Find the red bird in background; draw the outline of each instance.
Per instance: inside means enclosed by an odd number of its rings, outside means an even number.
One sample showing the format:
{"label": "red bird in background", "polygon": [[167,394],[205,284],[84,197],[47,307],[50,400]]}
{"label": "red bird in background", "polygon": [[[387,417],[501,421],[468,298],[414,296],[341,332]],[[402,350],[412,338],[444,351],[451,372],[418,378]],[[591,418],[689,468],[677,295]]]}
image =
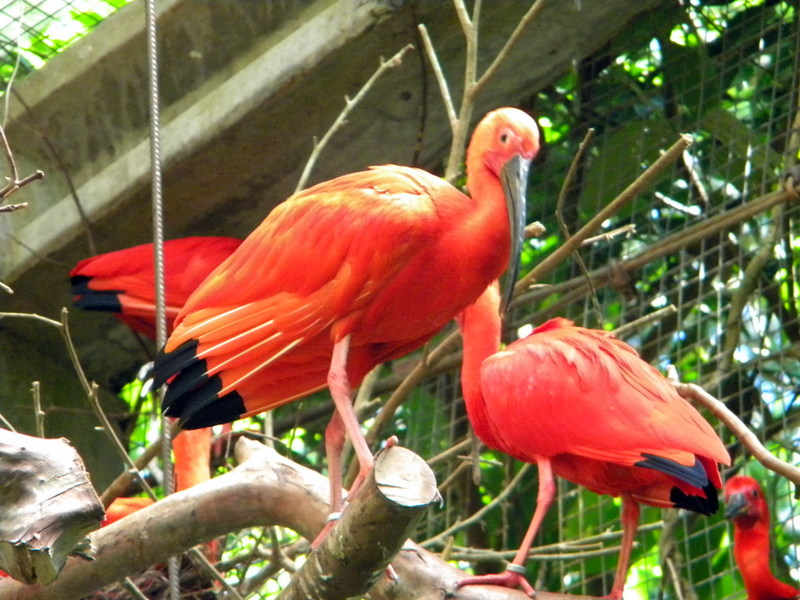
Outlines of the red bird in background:
{"label": "red bird in background", "polygon": [[328,386],[336,409],[325,434],[331,484],[332,511],[338,511],[342,501],[340,455],[346,431],[352,441],[361,468],[353,492],[372,467],[373,459],[351,404],[351,391],[374,366],[406,354],[421,346],[470,303],[511,264],[512,284],[516,274],[524,227],[527,168],[539,149],[538,129],[530,116],[514,108],[502,108],[488,114],[475,129],[467,154],[467,179],[471,197],[424,170],[390,165],[345,175],[297,193],[272,211],[231,257],[221,264],[189,299],[175,321],[175,329],[155,364],[156,385],[170,381],[163,409],[189,429],[227,422],[280,406]]}
{"label": "red bird in background", "polygon": [[734,476],[727,481],[724,488],[725,516],[733,521],[734,529],[734,558],[742,576],[749,600],[792,600],[800,597],[800,588],[782,582],[775,578],[770,567],[771,546],[770,515],[763,491],[756,480],[747,476]]}
{"label": "red bird in background", "polygon": [[[117,318],[133,329],[152,339],[156,338],[155,315],[154,260],[152,243],[133,247],[91,257],[79,262],[70,273],[74,306],[86,310],[113,312]],[[202,281],[241,244],[241,240],[227,237],[188,237],[164,242],[165,295],[168,331],[172,329],[172,323],[186,300]]]}
{"label": "red bird in background", "polygon": [[623,537],[611,598],[621,600],[639,517],[639,504],[681,508],[712,515],[718,508],[717,489],[722,485],[717,463],[730,464],[728,453],[712,428],[655,368],[643,361],[631,347],[603,331],[577,327],[564,318],[552,319],[499,352],[501,325],[498,313],[499,293],[493,285],[458,318],[463,338],[462,388],[468,414],[476,433],[488,446],[538,466],[539,484],[536,509],[519,551],[505,573],[461,579],[456,585],[491,584],[522,587],[530,596],[536,594],[524,577],[527,554],[556,492],[554,474],[581,485],[596,493],[621,497]]}

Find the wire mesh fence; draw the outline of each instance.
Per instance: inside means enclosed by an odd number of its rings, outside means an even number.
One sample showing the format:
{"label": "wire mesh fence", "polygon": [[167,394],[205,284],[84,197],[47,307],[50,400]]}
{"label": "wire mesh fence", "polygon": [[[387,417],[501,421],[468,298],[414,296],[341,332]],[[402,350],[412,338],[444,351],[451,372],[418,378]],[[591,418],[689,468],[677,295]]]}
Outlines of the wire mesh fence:
{"label": "wire mesh fence", "polygon": [[8,0],[0,4],[0,76],[6,84],[12,76],[23,76],[41,67],[46,61],[84,36],[110,14],[131,1],[128,0]]}
{"label": "wire mesh fence", "polygon": [[[507,340],[516,339],[519,328],[560,314],[586,326],[612,329],[672,304],[676,311],[625,336],[644,358],[662,368],[674,363],[682,379],[703,385],[739,415],[773,453],[797,465],[798,321],[797,287],[798,205],[785,205],[710,232],[690,244],[680,242],[714,215],[726,215],[777,190],[797,157],[798,28],[795,5],[786,2],[686,3],[677,19],[665,19],[642,36],[639,47],[621,54],[609,48],[576,65],[575,69],[530,101],[549,142],[544,161],[534,166],[529,215],[544,222],[549,233],[531,242],[525,258],[534,265],[559,241],[559,227],[574,232],[625,187],[684,131],[694,136],[694,143],[653,192],[641,195],[603,226],[606,232],[629,226],[624,234],[594,243],[580,251],[584,269],[574,259],[543,282],[560,285],[536,290],[516,314]],[[643,515],[625,598],[695,597],[721,599],[746,597],[731,554],[731,528],[721,514],[708,518],[647,507]],[[597,595],[608,592],[615,568],[619,528],[619,502],[560,482],[560,498],[538,543],[570,545],[533,562],[531,570],[545,589]],[[735,462],[725,475],[748,473],[764,484],[773,511],[775,572],[786,581],[798,578],[797,530],[792,517],[799,511],[789,483],[760,467],[724,428],[717,427]],[[529,474],[527,482],[460,542],[471,547],[516,548],[535,505],[535,476]],[[450,526],[496,495],[519,467],[492,453],[483,453],[488,465],[481,486],[468,495],[469,483],[445,491],[450,510],[432,513],[424,534]],[[588,127],[596,129],[591,149],[558,208],[555,203],[568,165]],[[423,439],[463,440],[463,411],[451,407],[452,418],[419,435]],[[433,402],[459,402],[437,382],[422,392]],[[625,266],[644,254],[643,266],[633,269]],[[592,535],[617,532],[600,544]],[[439,478],[444,478],[456,468],[452,461]]]}

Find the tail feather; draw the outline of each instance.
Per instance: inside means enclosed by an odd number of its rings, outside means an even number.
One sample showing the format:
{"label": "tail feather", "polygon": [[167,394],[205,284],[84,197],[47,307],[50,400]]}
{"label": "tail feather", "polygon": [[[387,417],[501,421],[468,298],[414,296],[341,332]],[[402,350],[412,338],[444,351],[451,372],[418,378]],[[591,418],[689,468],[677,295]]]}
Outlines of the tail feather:
{"label": "tail feather", "polygon": [[711,483],[702,488],[706,496],[691,495],[684,492],[677,487],[673,487],[670,495],[670,499],[676,508],[682,508],[705,515],[712,515],[716,513],[719,507],[717,490],[713,484]]}
{"label": "tail feather", "polygon": [[123,290],[99,290],[91,289],[88,284],[93,278],[89,276],[78,275],[71,278],[71,292],[74,298],[73,305],[77,308],[84,310],[102,311],[116,313],[122,313],[122,306],[118,296]]}
{"label": "tail feather", "polygon": [[[669,490],[669,501],[675,508],[682,508],[705,515],[711,515],[717,512],[719,506],[718,499],[718,493],[714,482],[710,480],[705,464],[698,458],[692,466],[686,466],[666,458],[649,454],[642,454],[645,460],[637,462],[636,466],[653,469],[666,474],[683,485],[673,485]],[[696,492],[685,488],[695,488]]]}
{"label": "tail feather", "polygon": [[168,381],[171,377],[196,361],[197,348],[198,344],[198,340],[189,340],[171,352],[165,353],[162,349],[158,354],[155,361],[153,372],[154,387],[159,387]]}
{"label": "tail feather", "polygon": [[705,467],[697,458],[692,466],[686,466],[672,460],[656,455],[644,453],[642,456],[646,459],[635,463],[635,466],[654,469],[669,475],[694,487],[703,489],[710,482]]}

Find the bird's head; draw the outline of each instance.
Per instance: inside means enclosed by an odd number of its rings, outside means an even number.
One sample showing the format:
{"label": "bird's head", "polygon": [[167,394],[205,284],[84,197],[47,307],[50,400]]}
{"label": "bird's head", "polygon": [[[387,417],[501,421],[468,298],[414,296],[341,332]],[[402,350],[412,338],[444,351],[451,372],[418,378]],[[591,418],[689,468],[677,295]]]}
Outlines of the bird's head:
{"label": "bird's head", "polygon": [[524,239],[525,215],[525,204],[528,170],[531,162],[539,152],[540,145],[539,130],[533,118],[519,109],[505,107],[488,113],[477,126],[467,152],[467,167],[470,172],[481,167],[500,180],[505,196],[511,236],[511,250],[508,274],[501,308],[503,312],[509,304],[519,270],[520,256]]}
{"label": "bird's head", "polygon": [[736,476],[729,479],[724,485],[725,511],[725,516],[733,521],[737,526],[748,527],[768,517],[768,509],[764,495],[758,482],[750,476]]}

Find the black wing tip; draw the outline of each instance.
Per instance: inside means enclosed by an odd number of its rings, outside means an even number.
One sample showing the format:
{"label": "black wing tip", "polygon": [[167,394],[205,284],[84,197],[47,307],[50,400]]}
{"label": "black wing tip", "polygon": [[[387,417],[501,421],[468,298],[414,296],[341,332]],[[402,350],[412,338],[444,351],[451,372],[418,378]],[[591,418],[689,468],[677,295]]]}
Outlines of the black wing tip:
{"label": "black wing tip", "polygon": [[88,284],[93,278],[89,276],[81,275],[76,275],[71,277],[70,281],[71,285],[71,293],[73,297],[73,305],[77,308],[84,310],[100,311],[118,313],[122,312],[122,306],[117,295],[123,293],[122,290],[98,290],[89,288]]}
{"label": "black wing tip", "polygon": [[153,372],[154,387],[159,387],[163,385],[174,375],[178,374],[193,363],[198,362],[196,355],[198,340],[189,340],[181,345],[173,351],[168,353],[160,349],[154,361]]}
{"label": "black wing tip", "polygon": [[179,416],[179,421],[182,428],[190,430],[204,428],[231,422],[240,418],[245,412],[244,402],[240,395],[235,391],[220,397],[214,396],[201,405],[190,404],[183,414]]}
{"label": "black wing tip", "polygon": [[719,508],[718,493],[713,484],[710,483],[702,488],[705,493],[705,496],[691,495],[687,494],[678,488],[673,486],[670,495],[670,500],[676,508],[683,508],[703,515],[710,516],[716,513]]}
{"label": "black wing tip", "polygon": [[676,486],[672,487],[670,494],[670,502],[677,508],[683,508],[704,515],[712,515],[716,513],[719,507],[718,492],[714,485],[710,481],[704,465],[697,457],[693,466],[686,466],[666,458],[650,454],[642,454],[645,460],[637,462],[635,466],[654,469],[686,483],[692,486],[703,490],[704,495],[688,494]]}
{"label": "black wing tip", "polygon": [[234,421],[246,412],[244,401],[238,392],[232,391],[220,397],[223,384],[219,375],[208,376],[206,360],[196,358],[197,340],[190,340],[169,353],[159,352],[155,362],[154,385],[159,386],[175,375],[168,386],[162,402],[162,410],[166,416],[177,418],[183,429],[198,429]]}
{"label": "black wing tip", "polygon": [[695,456],[695,463],[691,466],[686,466],[669,459],[660,456],[644,453],[642,455],[645,460],[635,463],[635,466],[653,469],[662,472],[688,484],[698,488],[705,489],[709,482],[708,475],[703,464]]}

